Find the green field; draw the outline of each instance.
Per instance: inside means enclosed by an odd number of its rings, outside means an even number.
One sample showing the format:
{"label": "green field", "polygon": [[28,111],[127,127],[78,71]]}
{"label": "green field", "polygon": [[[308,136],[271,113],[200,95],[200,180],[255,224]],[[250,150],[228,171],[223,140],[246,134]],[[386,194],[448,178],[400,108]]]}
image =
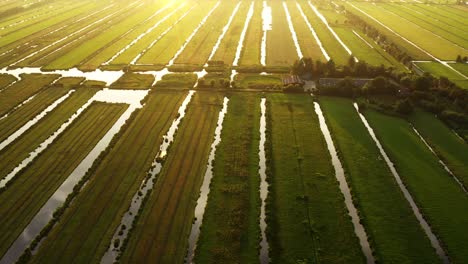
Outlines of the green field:
{"label": "green field", "polygon": [[383,146],[394,163],[400,175],[434,231],[439,236],[449,255],[454,262],[462,263],[468,261],[468,251],[463,242],[468,230],[464,230],[468,227],[468,197],[438,162],[436,158],[412,130],[409,124],[404,120],[383,115],[373,111],[367,111],[365,115],[381,140]]}
{"label": "green field", "polygon": [[[458,85],[460,88],[468,89],[468,79],[463,78],[463,76],[443,65],[437,62],[421,62],[415,64],[424,71],[433,74],[434,76],[441,77],[439,76],[447,77],[451,81]],[[460,72],[466,73],[466,66],[464,65],[448,64]]]}
{"label": "green field", "polygon": [[[156,263],[182,262],[186,253],[186,247],[196,200],[205,170],[211,143],[212,142],[218,114],[221,109],[222,98],[220,94],[213,93],[197,92],[188,107],[188,111],[179,127],[174,144],[164,163],[163,169],[158,177],[152,193],[148,200],[134,229],[131,233],[127,249],[122,256],[122,262],[146,261]],[[170,185],[173,188],[165,188]]]}
{"label": "green field", "polygon": [[383,263],[414,263],[418,262],[427,263],[438,263],[438,259],[427,238],[412,212],[403,195],[370,136],[361,122],[350,100],[331,98],[319,98],[333,135],[343,163],[345,171],[352,187],[353,194],[361,212],[362,221],[367,229],[377,260]]}
{"label": "green field", "polygon": [[41,92],[30,101],[28,103],[14,111],[5,118],[0,120],[0,141],[5,140],[8,136],[12,134],[18,129],[30,120],[42,112],[46,108],[56,100],[64,95],[68,92],[68,88],[57,87],[50,87]]}
{"label": "green field", "polygon": [[0,94],[0,116],[4,115],[20,104],[46,87],[56,79],[60,76],[57,75],[27,75],[19,81],[15,83],[9,87]]}
{"label": "green field", "polygon": [[[382,0],[378,1],[272,0],[129,0],[0,0],[0,264],[21,263],[176,263],[248,263],[269,264],[440,263],[445,253],[453,264],[468,263],[468,157],[467,133],[468,129],[468,6],[460,0]],[[352,104],[356,101],[395,167],[390,166]],[[431,247],[440,241],[442,253]],[[430,227],[424,225],[416,206]]]}
{"label": "green field", "polygon": [[[154,147],[162,143],[162,137],[175,117],[178,107],[185,93],[179,92],[156,92],[148,96],[147,105],[137,113],[134,119],[111,151],[92,174],[91,179],[71,207],[63,216],[59,224],[51,233],[48,240],[40,249],[33,262],[52,262],[63,261],[98,262],[111,242],[112,236],[120,223],[121,217],[127,208],[133,195],[137,190],[149,169],[158,149]],[[86,249],[94,248],[92,255]],[[82,229],[85,222],[88,229]],[[128,155],[135,159],[127,159]]]}
{"label": "green field", "polygon": [[[1,215],[9,215],[1,219],[1,229],[2,237],[0,241],[0,254],[4,254],[11,244],[22,231],[42,206],[75,168],[86,156],[127,107],[123,105],[112,105],[100,103],[95,103],[68,130],[29,167],[18,174],[9,187],[0,194],[0,200],[5,206],[1,206]],[[106,117],[106,121],[97,123],[95,121],[104,117]],[[16,205],[21,205],[20,210]],[[8,206],[4,203],[8,200]]]}
{"label": "green field", "polygon": [[428,113],[421,111],[417,111],[412,115],[410,120],[419,132],[429,144],[443,160],[458,179],[464,183],[465,187],[468,187],[468,158],[465,154],[468,150],[467,144],[458,138],[452,130],[451,130],[436,117]]}
{"label": "green field", "polygon": [[33,151],[45,140],[58,129],[65,122],[85,103],[98,91],[95,89],[80,89],[73,94],[62,104],[46,116],[36,125],[27,131],[6,148],[0,153],[1,158],[0,161],[0,178],[3,178],[10,172],[23,160],[28,157],[29,153]]}
{"label": "green field", "polygon": [[344,205],[343,197],[339,190],[330,158],[324,139],[319,128],[318,119],[313,110],[313,102],[311,97],[276,94],[268,97],[268,117],[271,145],[271,176],[270,181],[272,185],[267,218],[272,260],[277,263],[302,260],[307,262],[342,263],[354,263],[363,262],[363,256],[356,236]]}
{"label": "green field", "polygon": [[195,256],[196,263],[258,263],[258,240],[260,236],[259,221],[260,196],[258,191],[260,184],[260,177],[258,173],[259,156],[258,158],[259,144],[260,102],[258,96],[246,94],[235,94],[229,98],[228,113],[223,124],[222,140],[216,151],[214,171],[208,202],[205,213],[200,237]]}

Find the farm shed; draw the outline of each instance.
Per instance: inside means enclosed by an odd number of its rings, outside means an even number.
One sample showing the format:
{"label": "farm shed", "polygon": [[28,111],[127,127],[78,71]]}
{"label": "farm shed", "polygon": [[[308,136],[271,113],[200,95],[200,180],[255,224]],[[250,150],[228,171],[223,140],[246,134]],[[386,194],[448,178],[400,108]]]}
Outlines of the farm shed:
{"label": "farm shed", "polygon": [[284,75],[283,74],[282,79],[283,86],[294,85],[304,85],[304,81],[297,75]]}

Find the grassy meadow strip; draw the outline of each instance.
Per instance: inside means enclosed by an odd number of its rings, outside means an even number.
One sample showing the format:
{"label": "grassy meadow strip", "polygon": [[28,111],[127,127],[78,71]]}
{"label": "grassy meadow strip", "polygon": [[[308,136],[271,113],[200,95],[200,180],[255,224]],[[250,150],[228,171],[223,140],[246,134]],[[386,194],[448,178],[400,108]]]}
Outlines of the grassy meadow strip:
{"label": "grassy meadow strip", "polygon": [[1,93],[3,90],[4,89],[9,86],[16,81],[17,81],[16,77],[12,76],[14,75],[4,74],[0,74],[0,96],[1,98]]}
{"label": "grassy meadow strip", "polygon": [[445,170],[434,155],[414,132],[409,123],[402,119],[381,114],[369,109],[365,114],[381,141],[383,146],[393,162],[402,179],[429,223],[433,231],[437,234],[453,263],[463,263],[468,261],[468,251],[464,242],[468,233],[468,198],[461,188]]}
{"label": "grassy meadow strip", "polygon": [[[136,43],[124,51],[111,61],[108,63],[112,65],[134,64],[149,50],[157,43],[167,34],[171,31],[173,27],[185,19],[185,18],[195,7],[193,6],[185,5],[182,7],[174,10],[159,21],[157,26],[144,36]],[[115,56],[117,54],[111,54]]]}
{"label": "grassy meadow strip", "polygon": [[204,1],[195,4],[195,8],[181,21],[176,25],[161,39],[138,60],[137,64],[153,64],[166,65],[174,56],[187,39],[197,27],[202,20],[207,16],[210,10],[216,5],[216,1]]}
{"label": "grassy meadow strip", "polygon": [[286,65],[292,65],[295,61],[299,59],[287,21],[286,15],[281,1],[271,1],[267,4],[271,7],[272,13],[272,29],[268,31],[267,38],[267,44],[266,61],[267,65],[271,66]]}
{"label": "grassy meadow strip", "polygon": [[320,19],[305,1],[299,3],[309,22],[312,26],[330,57],[333,59],[336,64],[345,65],[349,57],[349,55],[346,51],[340,44],[326,27]]}
{"label": "grassy meadow strip", "polygon": [[76,198],[75,202],[66,210],[58,224],[51,232],[39,249],[32,262],[67,262],[78,261],[84,263],[98,263],[111,242],[112,236],[120,223],[121,218],[128,206],[134,193],[136,193],[158,151],[157,146],[162,143],[164,133],[176,117],[178,107],[183,99],[185,92],[176,92],[159,91],[151,93],[148,97],[144,107],[138,113],[112,149],[93,173],[88,183]]}
{"label": "grassy meadow strip", "polygon": [[[10,16],[0,21],[0,33],[7,29],[14,28],[14,27],[19,28],[25,27],[39,22],[50,17],[51,14],[63,12],[63,10],[73,4],[72,0],[67,1],[51,3],[48,5],[44,5],[36,9],[28,10],[12,16]],[[83,4],[83,2],[80,3]]]}
{"label": "grassy meadow strip", "polygon": [[11,86],[5,90],[0,93],[0,117],[7,113],[17,105],[21,104],[23,101],[36,94],[40,91],[45,88],[56,79],[60,76],[56,75],[44,75],[31,74],[27,75],[22,75],[21,80],[15,83]]}
{"label": "grassy meadow strip", "polygon": [[250,7],[251,1],[242,1],[238,11],[232,22],[216,52],[212,60],[215,61],[221,61],[225,64],[230,64],[234,61],[236,53],[236,49],[240,40],[245,21],[247,18],[248,11]]}
{"label": "grassy meadow strip", "polygon": [[262,35],[262,11],[263,9],[261,1],[255,1],[254,6],[254,12],[248,27],[245,38],[244,46],[242,50],[240,58],[239,65],[260,65],[260,50]]}
{"label": "grassy meadow strip", "polygon": [[35,52],[57,41],[61,40],[79,30],[88,24],[92,24],[97,20],[101,19],[101,15],[105,14],[106,11],[111,10],[114,4],[102,6],[90,5],[85,9],[81,10],[75,10],[76,16],[71,17],[64,21],[55,25],[47,27],[33,34],[25,36],[19,39],[13,43],[0,48],[0,56],[5,66],[15,62],[22,57]]}
{"label": "grassy meadow strip", "polygon": [[0,256],[4,254],[11,244],[14,241],[44,204],[66,178],[82,160],[126,109],[127,105],[117,104],[94,103],[87,110],[69,129],[36,160],[27,168],[21,172],[11,185],[0,194],[0,201],[2,205],[0,209],[1,214],[8,217],[1,217],[0,240]]}
{"label": "grassy meadow strip", "polygon": [[[386,38],[396,44],[414,59],[419,60],[431,60],[432,58],[428,55],[422,51],[412,45],[390,30],[383,26],[383,25],[388,26],[386,27],[392,28],[390,25],[382,21],[379,16],[379,21],[382,25],[378,23],[371,18],[377,18],[368,12],[355,2],[351,3],[352,2],[346,2],[346,10],[358,16],[365,21],[370,25],[377,29],[380,33],[386,36]],[[372,16],[370,17],[366,15],[366,14]],[[367,12],[365,14],[362,12]]]}
{"label": "grassy meadow strip", "polygon": [[451,63],[450,66],[451,66],[466,76],[468,76],[468,64],[464,63]]}
{"label": "grassy meadow strip", "polygon": [[416,24],[427,30],[435,33],[441,37],[446,39],[462,47],[468,47],[468,34],[463,27],[457,27],[452,24],[454,23],[446,23],[427,15],[419,12],[404,5],[384,4],[383,7]]}
{"label": "grassy meadow strip", "polygon": [[110,88],[119,89],[150,89],[155,79],[153,75],[147,74],[142,74],[134,73],[128,72],[130,73],[126,73],[120,77],[117,81],[110,85]]}
{"label": "grassy meadow strip", "polygon": [[[108,65],[112,63],[123,54],[128,52],[132,47],[141,43],[148,45],[145,39],[148,35],[153,34],[154,31],[158,32],[161,27],[167,20],[172,18],[178,14],[182,10],[184,10],[188,6],[184,3],[181,4],[177,3],[167,4],[167,5],[153,13],[150,17],[143,21],[133,28],[131,29],[114,41],[109,43],[97,51],[91,56],[90,56],[85,60],[81,62],[78,68],[83,69],[95,69],[102,65]],[[141,52],[144,48],[142,45],[138,51]],[[130,63],[130,61],[126,61],[126,65]],[[132,56],[135,57],[136,53]]]}
{"label": "grassy meadow strip", "polygon": [[[30,20],[23,23],[18,23],[17,26],[11,26],[2,23],[0,26],[0,36],[4,37],[8,37],[10,35],[20,32],[30,32],[35,33],[27,29],[32,28],[36,28],[37,24],[43,26],[42,28],[37,27],[37,29],[42,29],[48,26],[51,21],[60,22],[60,20],[56,21],[52,18],[56,15],[64,14],[73,15],[72,10],[79,10],[85,6],[90,4],[92,2],[88,0],[89,1],[78,2],[70,1],[63,3],[62,8],[55,8],[54,13],[54,15],[50,14],[43,19],[42,17],[38,17],[37,20]],[[6,40],[5,45],[10,44]]]}
{"label": "grassy meadow strip", "polygon": [[455,27],[462,28],[466,26],[468,26],[468,21],[467,23],[463,16],[457,16],[447,10],[447,6],[441,5],[437,6],[431,5],[411,5],[410,8],[416,11],[424,14],[435,19]]}
{"label": "grassy meadow strip", "polygon": [[[401,16],[384,9],[382,7],[364,3],[355,3],[353,4],[375,18],[379,18],[380,22],[389,27],[418,46],[437,58],[444,60],[452,60],[461,54],[465,54],[466,52],[465,48],[460,47],[445,39],[441,38],[436,34],[430,31],[422,30],[421,27],[409,21],[404,20]],[[445,47],[442,49],[439,47]]]}
{"label": "grassy meadow strip", "polygon": [[311,33],[298,8],[296,2],[286,2],[296,33],[301,48],[302,54],[303,52],[304,57],[309,57],[314,60],[319,60],[323,62],[327,62],[319,46]]}
{"label": "grassy meadow strip", "polygon": [[229,110],[223,124],[222,139],[217,149],[213,169],[213,177],[200,235],[195,254],[195,263],[258,263],[258,246],[260,234],[258,219],[260,212],[260,203],[259,194],[260,178],[258,174],[259,159],[258,154],[259,139],[260,101],[258,96],[247,94],[234,94],[230,97]]}
{"label": "grassy meadow strip", "polygon": [[179,128],[155,185],[141,213],[134,229],[130,235],[126,249],[123,254],[122,263],[138,262],[169,263],[182,263],[186,253],[188,240],[195,206],[205,171],[219,111],[222,107],[223,97],[216,93],[197,92],[188,106],[188,110]]}
{"label": "grassy meadow strip", "polygon": [[[443,76],[448,78],[451,81],[455,83],[464,89],[468,89],[468,80],[464,79],[458,74],[454,71],[442,64],[437,62],[431,62],[416,62],[416,65],[421,69],[426,72],[428,72],[437,77]],[[458,69],[462,70],[461,72],[467,71],[466,70],[466,65],[464,68],[464,65],[460,66],[457,64],[448,64],[451,66],[458,70]]]}
{"label": "grassy meadow strip", "polygon": [[69,51],[60,56],[55,56],[55,60],[53,60],[44,67],[44,69],[68,69],[78,65],[83,61],[93,57],[97,53],[106,47],[119,40],[125,37],[128,33],[132,31],[143,23],[149,24],[146,20],[161,8],[164,6],[160,5],[154,5],[151,9],[143,5],[140,10],[132,10],[132,12],[121,21],[112,21],[112,26],[101,31],[99,33],[86,38],[84,42],[80,45],[68,50]]}
{"label": "grassy meadow strip", "polygon": [[468,156],[465,154],[468,153],[468,145],[460,139],[457,135],[440,120],[432,114],[421,111],[417,111],[411,115],[410,120],[411,122],[423,137],[459,180],[463,182],[464,186],[468,189]]}
{"label": "grassy meadow strip", "polygon": [[20,137],[0,152],[0,179],[2,179],[6,176],[19,164],[26,158],[28,157],[30,152],[34,151],[37,147],[53,133],[65,122],[84,104],[97,92],[97,89],[88,88],[86,89],[79,89],[74,93],[68,99],[47,115],[38,123],[27,131]]}
{"label": "grassy meadow strip", "polygon": [[319,127],[318,119],[314,111],[313,102],[311,96],[277,94],[266,96],[269,103],[267,118],[269,125],[267,133],[271,141],[270,152],[270,191],[267,209],[267,219],[268,225],[267,232],[269,239],[271,258],[273,263],[285,263],[303,261],[309,263],[359,263],[364,262],[364,258],[345,206],[343,196],[339,189],[325,141]]}
{"label": "grassy meadow strip", "polygon": [[68,88],[60,87],[56,87],[52,86],[38,93],[32,100],[9,115],[4,118],[0,118],[0,142],[13,133],[29,121],[39,114],[51,104],[58,99],[66,94],[69,90]]}
{"label": "grassy meadow strip", "polygon": [[[102,10],[99,10],[92,14],[100,14],[97,20],[83,26],[82,23],[73,24],[80,26],[74,30],[72,30],[64,25],[65,31],[59,30],[60,34],[57,40],[47,43],[46,45],[34,50],[35,51],[16,61],[11,65],[19,65],[31,63],[31,64],[41,59],[45,60],[49,56],[62,51],[67,47],[75,43],[86,36],[95,32],[106,26],[108,27],[111,25],[108,22],[116,18],[121,17],[123,12],[136,5],[139,2],[133,2],[126,6],[122,6],[112,5]],[[41,53],[46,53],[41,56],[36,55]],[[85,19],[87,16],[83,17],[78,20]],[[104,10],[104,14],[100,13]]]}
{"label": "grassy meadow strip", "polygon": [[377,51],[371,43],[364,39],[364,40],[359,37],[358,33],[354,33],[351,27],[343,27],[333,27],[336,32],[340,37],[349,47],[354,53],[352,54],[360,60],[364,61],[372,65],[383,65],[387,67],[395,66]]}
{"label": "grassy meadow strip", "polygon": [[216,43],[218,38],[223,33],[223,28],[228,21],[237,3],[233,0],[228,2],[222,2],[220,5],[206,21],[206,22],[200,29],[177,59],[175,60],[175,64],[190,64],[203,65],[207,62],[212,50]]}
{"label": "grassy meadow strip", "polygon": [[351,101],[346,99],[321,97],[320,102],[332,133],[333,138],[339,152],[347,178],[352,190],[354,199],[359,208],[362,221],[365,226],[377,261],[384,263],[438,263],[439,260],[435,252],[391,174],[374,143],[355,111]]}
{"label": "grassy meadow strip", "polygon": [[61,45],[53,47],[44,50],[15,65],[24,66],[32,66],[39,67],[45,65],[44,69],[68,69],[79,63],[93,52],[109,42],[123,34],[127,31],[127,27],[133,26],[141,20],[142,14],[138,13],[144,11],[144,5],[140,4],[129,5],[121,9],[108,19],[104,19],[102,23],[96,27],[85,31],[65,43],[61,43]]}
{"label": "grassy meadow strip", "polygon": [[46,29],[60,24],[70,19],[75,18],[79,14],[83,12],[87,12],[97,5],[90,3],[89,4],[81,7],[80,8],[70,9],[66,12],[59,15],[54,16],[47,20],[29,27],[19,30],[10,33],[10,34],[2,36],[2,42],[1,46],[3,47],[13,43],[27,36],[37,33]]}

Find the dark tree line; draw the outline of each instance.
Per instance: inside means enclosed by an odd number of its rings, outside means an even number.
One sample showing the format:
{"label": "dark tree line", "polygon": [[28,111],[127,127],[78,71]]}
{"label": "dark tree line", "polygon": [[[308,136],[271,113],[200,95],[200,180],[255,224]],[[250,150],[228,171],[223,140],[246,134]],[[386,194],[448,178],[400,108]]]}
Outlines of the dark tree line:
{"label": "dark tree line", "polygon": [[298,75],[306,79],[316,79],[324,77],[337,78],[352,77],[373,78],[379,76],[384,76],[388,77],[392,76],[394,69],[392,66],[387,68],[383,65],[377,66],[370,65],[364,61],[355,62],[354,57],[351,55],[348,60],[348,64],[346,65],[337,66],[332,59],[327,62],[323,62],[319,60],[314,62],[312,58],[305,58],[295,61],[291,69],[291,73]]}

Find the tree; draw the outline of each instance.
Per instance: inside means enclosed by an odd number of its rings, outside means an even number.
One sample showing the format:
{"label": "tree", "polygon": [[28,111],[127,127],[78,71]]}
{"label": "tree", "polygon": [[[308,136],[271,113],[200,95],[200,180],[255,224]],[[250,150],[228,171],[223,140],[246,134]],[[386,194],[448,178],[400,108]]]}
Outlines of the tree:
{"label": "tree", "polygon": [[356,62],[354,56],[351,54],[348,59],[348,66],[352,69],[354,69]]}
{"label": "tree", "polygon": [[456,59],[456,62],[459,63],[463,63],[463,61],[461,55],[458,55]]}
{"label": "tree", "polygon": [[405,100],[398,101],[396,104],[396,108],[395,110],[399,113],[404,115],[408,115],[412,113],[413,109],[413,107],[409,99],[405,99]]}
{"label": "tree", "polygon": [[333,60],[334,59],[330,59],[327,63],[326,65],[327,75],[330,76],[334,76],[336,71],[336,66]]}

